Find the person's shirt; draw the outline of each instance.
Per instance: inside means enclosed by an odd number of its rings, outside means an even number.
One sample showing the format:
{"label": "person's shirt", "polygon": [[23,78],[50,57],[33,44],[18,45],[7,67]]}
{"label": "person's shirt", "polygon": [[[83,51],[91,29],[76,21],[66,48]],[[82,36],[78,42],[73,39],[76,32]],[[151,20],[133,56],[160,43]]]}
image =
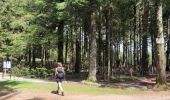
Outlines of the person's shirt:
{"label": "person's shirt", "polygon": [[56,69],[56,73],[64,73],[64,68],[62,67],[57,67]]}

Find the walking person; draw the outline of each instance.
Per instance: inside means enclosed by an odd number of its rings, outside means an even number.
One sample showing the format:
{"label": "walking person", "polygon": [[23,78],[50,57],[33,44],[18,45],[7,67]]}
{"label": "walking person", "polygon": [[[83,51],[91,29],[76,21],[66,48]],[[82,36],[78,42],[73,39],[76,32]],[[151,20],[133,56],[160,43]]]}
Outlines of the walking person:
{"label": "walking person", "polygon": [[58,95],[61,90],[61,95],[64,96],[64,91],[62,87],[62,83],[64,79],[64,69],[61,62],[58,62],[55,69],[55,77],[57,84],[57,93]]}

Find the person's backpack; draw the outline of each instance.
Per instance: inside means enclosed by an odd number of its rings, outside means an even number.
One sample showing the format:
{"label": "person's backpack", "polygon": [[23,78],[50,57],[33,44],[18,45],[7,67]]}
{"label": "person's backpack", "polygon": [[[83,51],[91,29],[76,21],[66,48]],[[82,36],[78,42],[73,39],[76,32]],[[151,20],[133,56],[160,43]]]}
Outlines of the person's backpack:
{"label": "person's backpack", "polygon": [[57,78],[64,78],[64,72],[62,68],[61,68],[57,69],[58,74],[57,72]]}
{"label": "person's backpack", "polygon": [[62,72],[60,72],[57,74],[57,78],[64,78],[64,73]]}

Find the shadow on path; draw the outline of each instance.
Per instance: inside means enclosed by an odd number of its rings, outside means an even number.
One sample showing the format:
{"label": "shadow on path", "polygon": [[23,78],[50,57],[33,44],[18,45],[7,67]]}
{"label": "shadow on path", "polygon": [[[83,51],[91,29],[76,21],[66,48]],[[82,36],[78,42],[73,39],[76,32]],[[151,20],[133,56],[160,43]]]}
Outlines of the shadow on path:
{"label": "shadow on path", "polygon": [[100,86],[98,86],[103,88],[107,87],[111,88],[126,89],[137,89],[144,90],[153,88],[156,83],[154,78],[144,78],[142,79],[138,78],[140,79],[135,79],[127,80],[121,79],[119,79],[123,81],[120,81],[114,80],[114,81],[110,83],[104,82],[105,83],[101,82],[102,83],[104,83]]}
{"label": "shadow on path", "polygon": [[51,91],[51,93],[57,95],[57,91]]}
{"label": "shadow on path", "polygon": [[[0,81],[0,100],[7,100],[8,99],[12,97],[18,93],[19,92],[16,92],[14,88],[11,88],[21,83],[17,82],[18,81]],[[2,98],[3,98],[4,99],[2,99]]]}
{"label": "shadow on path", "polygon": [[35,97],[31,99],[26,99],[29,100],[46,100],[44,99],[39,97]]}

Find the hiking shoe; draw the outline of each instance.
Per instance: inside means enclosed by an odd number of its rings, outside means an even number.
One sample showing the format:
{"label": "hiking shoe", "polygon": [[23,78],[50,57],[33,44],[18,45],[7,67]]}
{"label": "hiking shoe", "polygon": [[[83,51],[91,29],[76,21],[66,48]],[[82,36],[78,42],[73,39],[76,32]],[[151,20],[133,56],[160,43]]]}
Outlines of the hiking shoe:
{"label": "hiking shoe", "polygon": [[57,89],[56,94],[59,94],[59,91]]}
{"label": "hiking shoe", "polygon": [[62,92],[61,95],[64,96],[64,92]]}

